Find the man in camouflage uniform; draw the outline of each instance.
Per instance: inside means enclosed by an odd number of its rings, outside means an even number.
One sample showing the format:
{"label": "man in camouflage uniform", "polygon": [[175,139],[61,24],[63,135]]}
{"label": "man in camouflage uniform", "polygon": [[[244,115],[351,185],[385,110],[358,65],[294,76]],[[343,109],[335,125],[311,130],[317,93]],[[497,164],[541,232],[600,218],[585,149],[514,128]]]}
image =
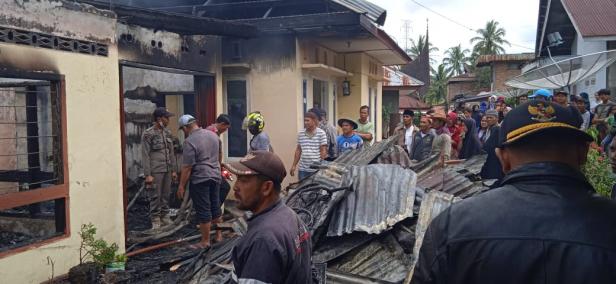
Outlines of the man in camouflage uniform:
{"label": "man in camouflage uniform", "polygon": [[177,181],[177,163],[174,148],[174,139],[171,133],[167,128],[170,119],[168,118],[174,116],[164,108],[158,108],[154,111],[153,116],[155,121],[153,126],[144,131],[142,135],[142,161],[144,172],[146,186],[150,200],[150,216],[152,224],[152,228],[156,229],[161,227],[161,223],[168,224],[172,222],[168,215],[169,209],[169,201],[171,190],[171,183]]}

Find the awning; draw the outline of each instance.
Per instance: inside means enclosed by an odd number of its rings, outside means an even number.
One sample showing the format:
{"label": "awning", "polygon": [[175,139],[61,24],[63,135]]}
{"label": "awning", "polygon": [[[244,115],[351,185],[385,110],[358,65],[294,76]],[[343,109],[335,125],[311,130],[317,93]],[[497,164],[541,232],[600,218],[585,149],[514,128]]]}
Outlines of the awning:
{"label": "awning", "polygon": [[321,74],[328,76],[339,77],[349,77],[353,76],[353,73],[334,67],[323,64],[302,64],[302,69],[315,72]]}

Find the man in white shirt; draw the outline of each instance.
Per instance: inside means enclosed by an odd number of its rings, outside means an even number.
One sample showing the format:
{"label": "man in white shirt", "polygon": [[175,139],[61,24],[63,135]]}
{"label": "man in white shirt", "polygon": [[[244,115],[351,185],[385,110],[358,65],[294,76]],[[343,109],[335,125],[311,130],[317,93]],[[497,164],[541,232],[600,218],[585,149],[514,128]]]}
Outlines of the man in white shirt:
{"label": "man in white shirt", "polygon": [[318,117],[312,112],[305,113],[304,123],[305,129],[301,130],[298,135],[298,141],[293,164],[289,174],[293,177],[299,168],[298,177],[300,181],[316,172],[318,170],[311,167],[314,165],[321,163],[327,156],[327,135],[322,129],[318,128]]}
{"label": "man in white shirt", "polygon": [[403,123],[394,130],[394,135],[399,135],[398,139],[397,144],[406,150],[410,157],[412,156],[412,152],[413,138],[415,133],[417,129],[413,124],[414,116],[414,112],[411,110],[405,110],[403,114]]}

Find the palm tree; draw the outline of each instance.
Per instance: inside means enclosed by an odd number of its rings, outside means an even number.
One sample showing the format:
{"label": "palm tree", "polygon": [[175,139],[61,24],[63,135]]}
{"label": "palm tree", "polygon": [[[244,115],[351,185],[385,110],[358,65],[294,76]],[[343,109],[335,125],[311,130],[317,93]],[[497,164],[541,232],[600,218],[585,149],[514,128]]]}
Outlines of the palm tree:
{"label": "palm tree", "polygon": [[471,52],[467,49],[462,49],[461,45],[460,45],[449,48],[445,53],[445,57],[442,63],[447,67],[447,71],[451,73],[455,76],[465,73],[466,67],[470,65],[470,59],[467,54]]}
{"label": "palm tree", "polygon": [[[418,57],[422,51],[423,51],[426,44],[426,39],[425,35],[420,35],[416,42],[414,39],[410,39],[411,43],[411,46],[406,51],[407,54],[414,59]],[[438,48],[433,46],[432,43],[428,43],[429,49],[429,53],[432,54],[439,51],[439,49]],[[431,55],[430,60],[432,64],[433,60]]]}
{"label": "palm tree", "polygon": [[504,39],[506,32],[504,29],[499,27],[499,22],[492,20],[486,23],[485,28],[477,30],[478,36],[471,39],[470,42],[475,44],[473,50],[473,55],[475,56],[479,55],[496,54],[501,54],[505,53],[504,45],[511,45],[508,41]]}
{"label": "palm tree", "polygon": [[447,98],[447,82],[451,76],[445,64],[441,64],[435,69],[431,67],[431,83],[430,88],[426,97],[426,102],[433,104],[438,104],[445,103]]}

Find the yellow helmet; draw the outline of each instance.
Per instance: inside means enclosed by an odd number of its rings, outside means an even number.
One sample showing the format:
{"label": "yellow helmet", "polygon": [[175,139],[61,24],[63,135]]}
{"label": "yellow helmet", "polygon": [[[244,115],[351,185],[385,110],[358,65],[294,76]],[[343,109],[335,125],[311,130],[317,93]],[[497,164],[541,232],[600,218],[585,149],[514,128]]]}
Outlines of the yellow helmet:
{"label": "yellow helmet", "polygon": [[248,129],[253,128],[259,131],[259,132],[263,131],[265,124],[264,118],[262,114],[260,112],[256,111],[257,112],[251,112],[244,120],[242,128],[245,130]]}

